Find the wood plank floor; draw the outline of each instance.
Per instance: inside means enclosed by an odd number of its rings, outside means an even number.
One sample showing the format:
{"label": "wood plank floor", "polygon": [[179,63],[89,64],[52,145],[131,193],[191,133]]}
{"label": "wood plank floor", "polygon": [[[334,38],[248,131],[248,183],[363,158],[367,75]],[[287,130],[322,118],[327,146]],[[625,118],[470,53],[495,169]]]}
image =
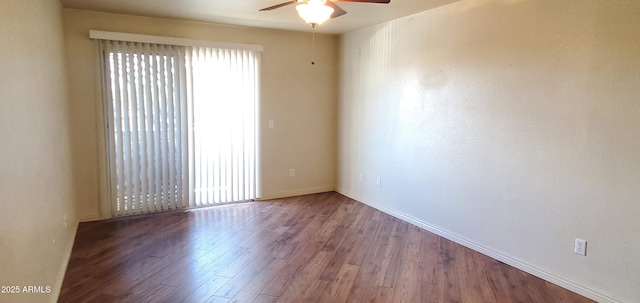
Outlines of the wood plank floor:
{"label": "wood plank floor", "polygon": [[80,224],[60,296],[60,302],[375,302],[593,302],[585,298],[433,234],[336,193],[326,193],[269,201],[236,204],[182,212],[172,212]]}

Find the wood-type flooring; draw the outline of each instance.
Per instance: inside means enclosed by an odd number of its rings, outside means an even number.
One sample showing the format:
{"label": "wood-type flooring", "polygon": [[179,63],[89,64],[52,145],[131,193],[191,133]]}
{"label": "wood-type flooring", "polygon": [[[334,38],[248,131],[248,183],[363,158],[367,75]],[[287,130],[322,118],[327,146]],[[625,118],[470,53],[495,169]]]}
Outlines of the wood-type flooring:
{"label": "wood-type flooring", "polygon": [[337,193],[333,192],[281,199],[225,205],[202,209],[169,212],[80,224],[58,302],[170,302],[431,302],[594,302],[581,296],[381,212]]}

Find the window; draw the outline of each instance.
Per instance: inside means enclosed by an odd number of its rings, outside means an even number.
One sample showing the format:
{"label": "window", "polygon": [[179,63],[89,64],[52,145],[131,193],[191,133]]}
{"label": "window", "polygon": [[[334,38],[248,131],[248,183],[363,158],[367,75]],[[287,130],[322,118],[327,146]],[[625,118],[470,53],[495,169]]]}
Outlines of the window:
{"label": "window", "polygon": [[210,205],[220,203],[250,200],[256,198],[257,178],[257,123],[258,82],[260,53],[250,50],[168,45],[107,40],[100,40],[100,46],[103,62],[108,135],[111,213],[115,216],[144,213],[172,209]]}

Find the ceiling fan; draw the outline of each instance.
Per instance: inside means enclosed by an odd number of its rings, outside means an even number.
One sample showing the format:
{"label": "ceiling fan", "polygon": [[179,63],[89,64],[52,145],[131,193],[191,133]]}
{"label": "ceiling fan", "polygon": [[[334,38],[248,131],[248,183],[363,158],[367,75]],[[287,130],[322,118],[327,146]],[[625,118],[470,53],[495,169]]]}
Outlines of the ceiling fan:
{"label": "ceiling fan", "polygon": [[272,10],[293,4],[297,4],[296,8],[299,14],[304,20],[315,28],[315,26],[320,24],[330,18],[335,18],[347,14],[347,12],[336,4],[333,2],[349,2],[372,3],[376,3],[385,4],[390,3],[390,0],[294,0],[261,9],[259,11],[267,11]]}

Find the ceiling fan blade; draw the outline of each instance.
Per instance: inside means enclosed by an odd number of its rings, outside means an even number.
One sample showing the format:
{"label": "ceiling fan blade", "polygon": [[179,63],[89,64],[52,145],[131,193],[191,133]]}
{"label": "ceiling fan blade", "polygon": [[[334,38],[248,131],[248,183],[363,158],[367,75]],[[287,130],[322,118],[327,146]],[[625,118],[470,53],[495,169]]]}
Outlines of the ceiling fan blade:
{"label": "ceiling fan blade", "polygon": [[331,1],[327,1],[326,4],[326,6],[328,6],[334,9],[334,11],[330,17],[333,18],[334,18],[347,14],[347,12],[343,9]]}
{"label": "ceiling fan blade", "polygon": [[297,3],[297,2],[298,1],[295,0],[286,2],[280,4],[265,8],[258,10],[261,11],[265,11],[272,10],[289,5]]}
{"label": "ceiling fan blade", "polygon": [[390,3],[390,0],[333,0],[331,1],[340,2],[353,2],[370,3],[374,3],[385,4]]}

